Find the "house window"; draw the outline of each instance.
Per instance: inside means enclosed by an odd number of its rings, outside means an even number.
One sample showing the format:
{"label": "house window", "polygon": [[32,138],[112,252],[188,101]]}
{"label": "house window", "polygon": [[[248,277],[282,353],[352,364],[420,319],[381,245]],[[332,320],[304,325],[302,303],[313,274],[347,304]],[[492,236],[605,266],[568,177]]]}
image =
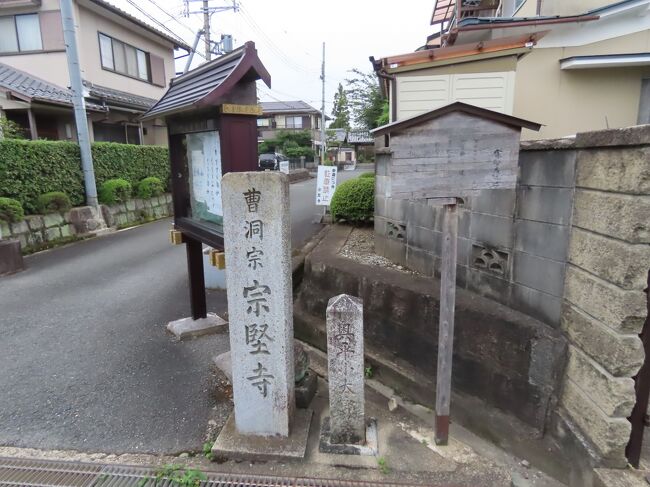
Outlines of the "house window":
{"label": "house window", "polygon": [[270,127],[270,119],[268,118],[258,118],[257,121],[257,126],[260,127]]}
{"label": "house window", "polygon": [[135,144],[139,145],[143,143],[140,136],[140,129],[138,125],[124,124],[115,124],[99,122],[94,122],[93,125],[94,140],[97,142],[111,142],[131,144]]}
{"label": "house window", "polygon": [[303,127],[302,121],[302,117],[300,116],[286,116],[285,119],[285,127],[288,128],[292,128],[299,129]]}
{"label": "house window", "polygon": [[103,34],[99,34],[100,53],[102,68],[145,81],[151,82],[150,69],[149,54],[139,49]]}
{"label": "house window", "polygon": [[0,53],[31,51],[38,51],[43,49],[39,19],[38,14],[22,14],[24,15],[6,16],[0,17]]}

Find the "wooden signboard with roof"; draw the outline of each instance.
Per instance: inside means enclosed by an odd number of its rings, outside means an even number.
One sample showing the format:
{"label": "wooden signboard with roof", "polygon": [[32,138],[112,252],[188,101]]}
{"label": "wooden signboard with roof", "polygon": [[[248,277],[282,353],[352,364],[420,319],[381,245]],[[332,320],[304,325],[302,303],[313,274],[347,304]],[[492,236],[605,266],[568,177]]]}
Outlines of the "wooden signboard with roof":
{"label": "wooden signboard with roof", "polygon": [[221,177],[228,172],[258,171],[257,136],[256,118],[260,111],[257,101],[256,81],[261,79],[270,87],[270,75],[259,59],[253,41],[245,45],[172,80],[166,93],[143,117],[143,119],[164,119],[168,130],[175,229],[186,246],[187,252],[192,318],[198,320],[207,316],[202,249],[204,244],[219,250],[224,250],[221,192]]}
{"label": "wooden signboard with roof", "polygon": [[482,190],[516,188],[521,128],[539,130],[539,124],[460,102],[456,102],[431,111],[377,128],[372,133],[377,137],[383,136],[391,155],[387,196],[396,199],[419,200],[444,207],[440,300],[436,393],[436,427],[435,440],[437,444],[447,444],[449,427],[456,277],[458,214],[457,207],[459,202]]}

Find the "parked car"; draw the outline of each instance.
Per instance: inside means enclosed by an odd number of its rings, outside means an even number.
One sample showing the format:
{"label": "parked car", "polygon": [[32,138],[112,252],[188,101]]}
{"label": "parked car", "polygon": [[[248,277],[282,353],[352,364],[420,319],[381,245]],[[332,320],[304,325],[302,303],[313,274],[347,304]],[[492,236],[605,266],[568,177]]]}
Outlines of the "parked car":
{"label": "parked car", "polygon": [[279,163],[283,161],[288,161],[287,157],[281,154],[275,153],[267,153],[265,154],[261,154],[259,157],[258,165],[261,170],[279,170]]}

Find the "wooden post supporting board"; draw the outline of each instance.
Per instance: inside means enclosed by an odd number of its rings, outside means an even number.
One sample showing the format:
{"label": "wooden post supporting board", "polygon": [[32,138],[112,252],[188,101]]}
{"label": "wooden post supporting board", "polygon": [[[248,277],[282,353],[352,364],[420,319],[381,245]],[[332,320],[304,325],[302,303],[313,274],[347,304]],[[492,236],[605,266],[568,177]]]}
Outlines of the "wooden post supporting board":
{"label": "wooden post supporting board", "polygon": [[444,201],[444,207],[441,278],[440,285],[440,310],[436,394],[436,418],[435,441],[439,446],[448,444],[449,426],[453,347],[455,302],[457,250],[458,220],[457,199]]}
{"label": "wooden post supporting board", "polygon": [[190,300],[192,319],[197,320],[207,317],[207,308],[203,267],[203,260],[202,243],[198,240],[185,236],[188,268],[190,296]]}

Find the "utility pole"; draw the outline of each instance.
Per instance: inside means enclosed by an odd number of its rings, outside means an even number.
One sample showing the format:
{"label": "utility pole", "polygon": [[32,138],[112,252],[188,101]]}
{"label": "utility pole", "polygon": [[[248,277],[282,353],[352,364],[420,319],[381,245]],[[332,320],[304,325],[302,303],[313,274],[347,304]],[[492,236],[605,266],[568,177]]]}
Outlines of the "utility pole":
{"label": "utility pole", "polygon": [[209,62],[211,59],[210,29],[210,23],[209,0],[203,0],[203,6],[204,28],[203,26],[205,45],[205,50],[206,60]]}
{"label": "utility pole", "polygon": [[321,71],[322,89],[321,119],[321,164],[325,164],[325,159],[327,146],[326,146],[325,123],[325,42],[323,42],[322,55],[322,67]]}
{"label": "utility pole", "polygon": [[184,74],[188,72],[192,63],[200,38],[203,34],[203,30],[200,30],[196,33],[195,38],[192,47],[191,51],[189,54],[183,73]]}
{"label": "utility pole", "polygon": [[87,119],[78,50],[72,0],[60,0],[64,39],[71,88],[78,142],[80,150],[86,197],[86,205],[98,207],[98,201],[92,156],[90,144]]}
{"label": "utility pole", "polygon": [[[207,61],[210,61],[212,57],[212,50],[213,48],[211,40],[211,18],[212,14],[229,10],[238,11],[239,7],[236,0],[232,0],[232,6],[224,6],[210,7],[209,0],[184,0],[185,7],[184,11],[184,15],[188,17],[192,14],[196,14],[200,13],[203,14],[203,32],[205,48],[205,57]],[[202,2],[202,7],[200,11],[190,11],[190,3],[198,1]]]}

